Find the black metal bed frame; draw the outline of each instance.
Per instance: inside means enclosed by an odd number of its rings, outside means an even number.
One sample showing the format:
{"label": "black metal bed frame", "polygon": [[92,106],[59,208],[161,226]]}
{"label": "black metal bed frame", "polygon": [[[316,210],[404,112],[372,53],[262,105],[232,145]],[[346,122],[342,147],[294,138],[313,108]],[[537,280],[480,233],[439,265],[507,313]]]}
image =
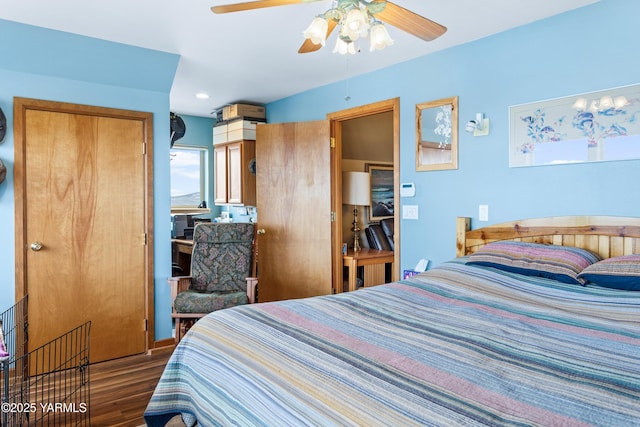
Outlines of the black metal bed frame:
{"label": "black metal bed frame", "polygon": [[5,345],[9,354],[8,358],[2,362],[2,387],[0,391],[2,426],[12,427],[33,426],[90,426],[89,347],[89,337],[91,322],[87,322],[35,349],[29,350],[28,341],[27,296],[0,315],[0,331],[4,331]]}

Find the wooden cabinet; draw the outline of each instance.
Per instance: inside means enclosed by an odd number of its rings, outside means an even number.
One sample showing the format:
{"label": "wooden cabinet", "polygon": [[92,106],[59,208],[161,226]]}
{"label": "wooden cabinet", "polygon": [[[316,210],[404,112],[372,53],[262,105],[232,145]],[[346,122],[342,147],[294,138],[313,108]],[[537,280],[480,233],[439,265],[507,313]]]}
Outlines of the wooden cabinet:
{"label": "wooden cabinet", "polygon": [[255,141],[245,140],[243,141],[214,145],[214,200],[215,204],[226,204],[256,206],[256,186],[255,165]]}

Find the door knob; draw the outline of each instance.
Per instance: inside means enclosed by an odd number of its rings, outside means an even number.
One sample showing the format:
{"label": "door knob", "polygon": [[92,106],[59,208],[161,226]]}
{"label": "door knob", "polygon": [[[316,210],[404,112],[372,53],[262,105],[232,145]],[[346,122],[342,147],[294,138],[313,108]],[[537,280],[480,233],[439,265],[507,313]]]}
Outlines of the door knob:
{"label": "door knob", "polygon": [[266,234],[266,230],[261,228],[262,229],[258,229],[257,232],[258,235],[262,235]]}
{"label": "door knob", "polygon": [[40,251],[43,247],[43,246],[42,242],[36,241],[31,244],[30,247],[32,251]]}

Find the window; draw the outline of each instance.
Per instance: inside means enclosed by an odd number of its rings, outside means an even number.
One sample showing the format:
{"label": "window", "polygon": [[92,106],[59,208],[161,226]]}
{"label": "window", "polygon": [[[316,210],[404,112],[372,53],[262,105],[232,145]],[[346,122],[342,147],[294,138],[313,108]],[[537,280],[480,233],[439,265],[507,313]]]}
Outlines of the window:
{"label": "window", "polygon": [[199,206],[203,201],[207,201],[207,207],[209,204],[207,198],[208,169],[207,165],[208,151],[206,147],[186,146],[181,146],[175,145],[170,151],[171,195],[171,207],[172,211],[192,210]]}

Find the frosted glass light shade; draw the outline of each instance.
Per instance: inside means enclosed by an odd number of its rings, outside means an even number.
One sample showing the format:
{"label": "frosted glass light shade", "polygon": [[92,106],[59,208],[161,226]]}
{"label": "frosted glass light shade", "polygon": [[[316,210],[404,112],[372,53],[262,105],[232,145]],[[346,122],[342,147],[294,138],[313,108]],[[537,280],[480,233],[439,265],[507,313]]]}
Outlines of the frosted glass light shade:
{"label": "frosted glass light shade", "polygon": [[303,33],[304,37],[311,40],[315,44],[325,45],[326,38],[328,30],[328,21],[321,17],[316,17],[309,26]]}
{"label": "frosted glass light shade", "polygon": [[345,204],[357,206],[368,206],[371,204],[370,193],[370,175],[366,172],[343,172],[342,181],[342,203]]}
{"label": "frosted glass light shade", "polygon": [[373,26],[370,31],[370,51],[381,50],[388,46],[392,45],[394,42],[391,38],[385,26],[381,23]]}
{"label": "frosted glass light shade", "polygon": [[339,37],[338,37],[334,48],[333,53],[338,53],[342,55],[348,54],[352,54],[352,55],[356,53],[355,46],[353,42],[348,43],[343,40]]}
{"label": "frosted glass light shade", "polygon": [[370,25],[366,16],[359,8],[354,8],[348,12],[344,20],[342,31],[348,36],[350,40],[354,41],[361,37],[365,37],[367,36]]}

